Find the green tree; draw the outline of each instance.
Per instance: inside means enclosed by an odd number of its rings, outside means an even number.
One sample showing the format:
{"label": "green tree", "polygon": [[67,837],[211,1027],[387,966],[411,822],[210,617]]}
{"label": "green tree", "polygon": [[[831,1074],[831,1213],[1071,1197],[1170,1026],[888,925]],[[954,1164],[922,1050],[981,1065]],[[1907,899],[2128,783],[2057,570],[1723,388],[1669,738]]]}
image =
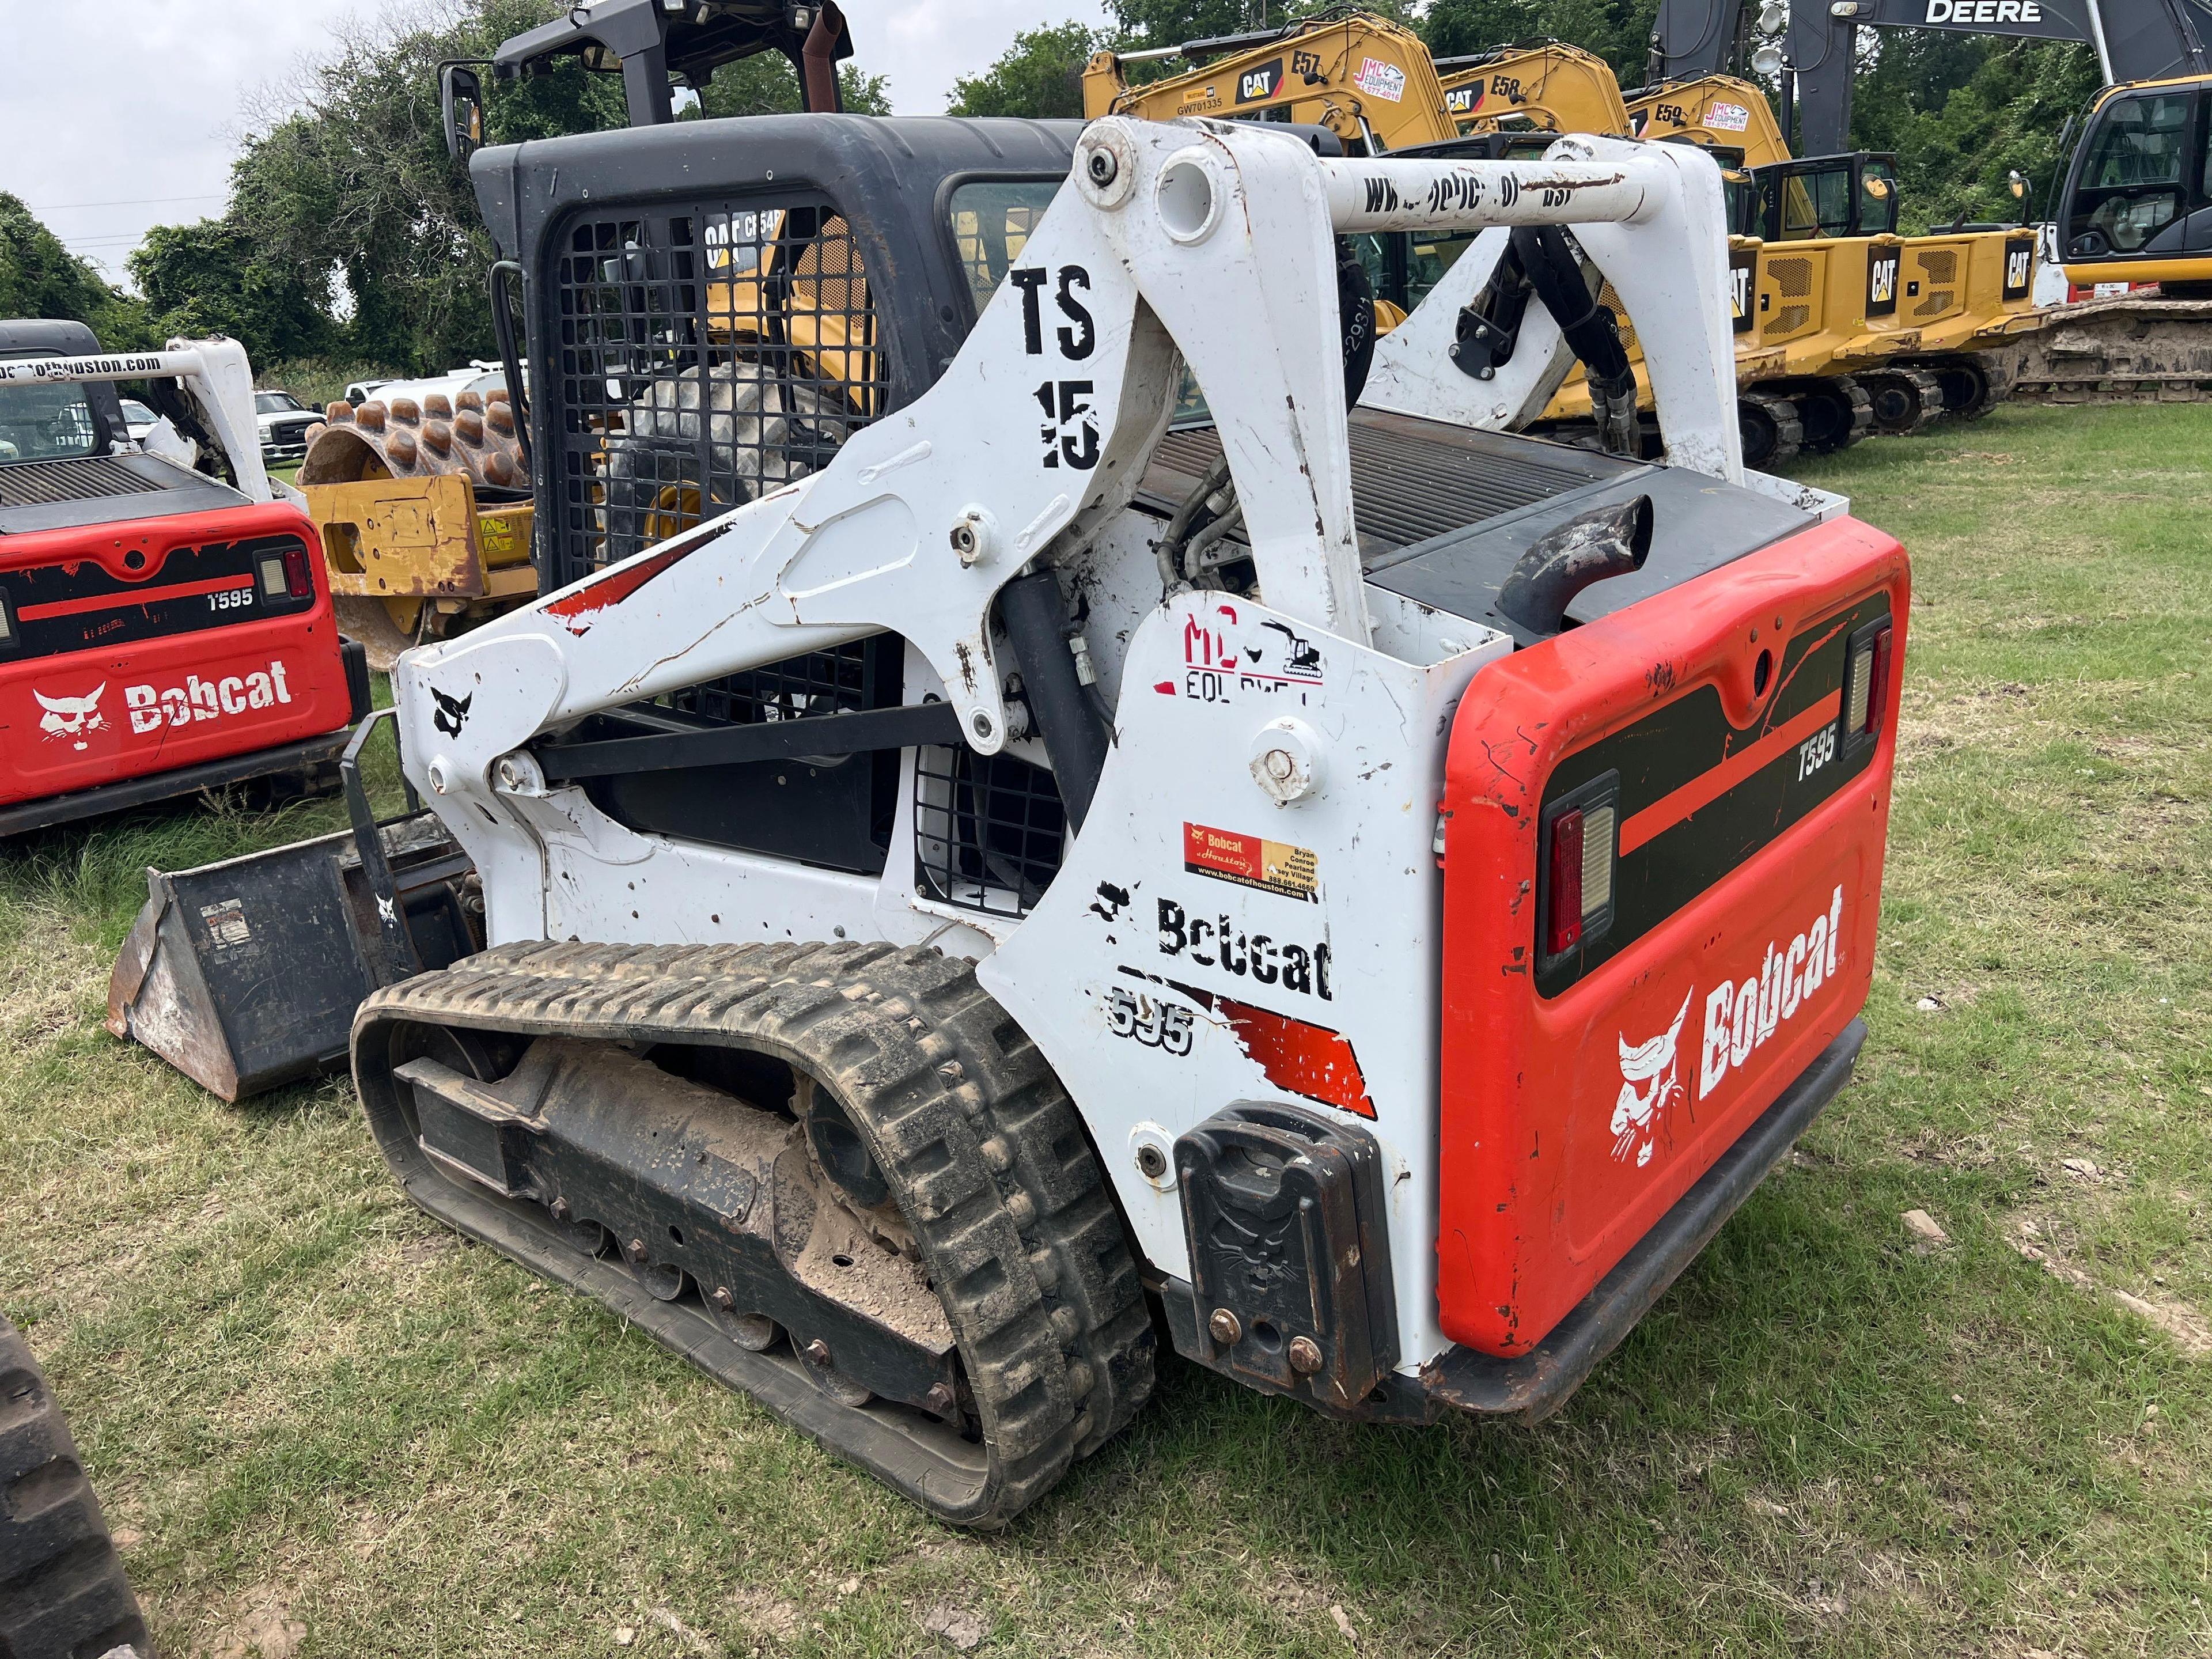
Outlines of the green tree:
{"label": "green tree", "polygon": [[256,364],[325,355],[339,343],[340,328],[331,315],[329,274],[287,271],[264,260],[249,233],[232,218],[204,220],[191,226],[155,227],[129,258],[132,277],[165,333],[198,336],[222,333],[240,340]]}
{"label": "green tree", "polygon": [[2088,47],[2067,44],[1976,40],[1927,32],[1883,32],[1855,87],[1852,137],[1856,147],[1895,152],[1899,159],[1904,226],[1914,232],[1956,221],[2012,221],[2021,210],[2008,185],[2008,175],[2016,169],[2031,183],[2031,205],[2048,212],[2051,180],[2066,161],[2057,143],[2066,118],[2084,110],[2101,82],[2096,62]]}
{"label": "green tree", "polygon": [[[714,118],[799,112],[801,106],[798,76],[788,60],[777,53],[765,52],[719,66],[701,94],[699,105],[684,118]],[[846,112],[879,115],[890,114],[886,76],[865,74],[849,62],[839,66],[840,99]]]}
{"label": "green tree", "polygon": [[1650,33],[1656,18],[1657,0],[1432,0],[1418,25],[1433,54],[1440,58],[1476,53],[1521,41],[1550,39],[1569,42],[1607,60],[1625,88],[1644,83]]}
{"label": "green tree", "polygon": [[1085,63],[1103,41],[1090,27],[1073,21],[1054,27],[1042,27],[1016,33],[1012,45],[983,72],[956,80],[947,109],[951,114],[975,117],[1080,118],[1084,112],[1081,78]]}
{"label": "green tree", "polygon": [[0,319],[78,320],[92,328],[104,346],[113,349],[143,349],[159,343],[143,307],[106,282],[93,265],[72,253],[16,197],[0,191]]}

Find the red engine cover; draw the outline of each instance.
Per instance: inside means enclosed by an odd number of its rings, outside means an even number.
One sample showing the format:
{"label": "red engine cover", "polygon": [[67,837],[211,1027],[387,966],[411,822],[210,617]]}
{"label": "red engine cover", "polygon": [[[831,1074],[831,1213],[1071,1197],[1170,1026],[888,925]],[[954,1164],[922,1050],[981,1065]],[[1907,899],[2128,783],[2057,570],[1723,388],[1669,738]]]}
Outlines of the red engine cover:
{"label": "red engine cover", "polygon": [[[1856,1015],[1867,997],[1875,939],[1909,587],[1907,557],[1893,539],[1848,518],[1821,526],[1481,671],[1456,714],[1447,766],[1438,1296],[1443,1328],[1456,1341],[1499,1357],[1524,1352],[1544,1337]],[[1544,957],[1539,849],[1546,814],[1612,792],[1620,847],[1610,927],[1555,959]],[[1891,619],[1884,717],[1872,738],[1839,732],[1847,653]]]}
{"label": "red engine cover", "polygon": [[[347,725],[352,710],[319,538],[308,518],[288,504],[270,504],[0,538],[0,590],[5,593],[10,637],[0,647],[0,804],[35,799],[318,736]],[[289,557],[295,589],[278,598],[267,593],[258,574],[263,556]]]}

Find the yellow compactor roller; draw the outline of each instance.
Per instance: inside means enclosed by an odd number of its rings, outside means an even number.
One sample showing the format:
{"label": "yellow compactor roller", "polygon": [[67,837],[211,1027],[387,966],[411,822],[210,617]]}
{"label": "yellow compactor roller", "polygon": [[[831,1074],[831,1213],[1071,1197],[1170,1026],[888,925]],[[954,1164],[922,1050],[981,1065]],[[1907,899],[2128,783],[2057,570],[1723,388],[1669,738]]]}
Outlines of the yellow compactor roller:
{"label": "yellow compactor roller", "polygon": [[534,511],[511,404],[504,390],[485,397],[469,391],[453,399],[442,394],[328,405],[326,423],[313,429],[298,479],[321,533],[341,630],[367,646],[372,665],[387,672],[399,653],[424,640],[440,638],[533,596],[538,584],[530,557]]}

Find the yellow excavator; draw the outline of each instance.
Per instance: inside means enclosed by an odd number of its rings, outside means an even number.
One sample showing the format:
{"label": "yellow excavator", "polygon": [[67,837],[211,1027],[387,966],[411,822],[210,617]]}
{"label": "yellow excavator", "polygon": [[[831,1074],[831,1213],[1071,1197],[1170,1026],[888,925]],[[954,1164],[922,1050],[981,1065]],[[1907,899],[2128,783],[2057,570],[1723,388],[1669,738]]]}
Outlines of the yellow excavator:
{"label": "yellow excavator", "polygon": [[[1383,17],[1351,12],[1307,20],[1275,28],[1124,53],[1102,50],[1089,61],[1083,79],[1085,118],[1122,112],[1158,121],[1194,116],[1290,123],[1325,129],[1352,155],[1380,154],[1433,144],[1455,137],[1433,61],[1419,36]],[[1419,297],[1387,274],[1407,265],[1412,238],[1353,238],[1354,248],[1369,276],[1378,333],[1395,327]],[[1430,238],[1431,245],[1411,248],[1411,260],[1440,276],[1463,241]],[[1132,87],[1126,66],[1172,58],[1198,65],[1185,72]]]}
{"label": "yellow excavator", "polygon": [[[2020,397],[2054,403],[2212,399],[2212,179],[2206,122],[2212,115],[2212,20],[2194,0],[2051,0],[2013,5],[1901,0],[1836,0],[1834,4],[1790,9],[1784,61],[1784,97],[1796,100],[1808,149],[1848,133],[1860,28],[1894,28],[2078,42],[2094,50],[2104,84],[2081,118],[2070,118],[2055,146],[2063,160],[2047,202],[2046,257],[2064,265],[2069,303],[2051,307],[2023,340],[2014,365]],[[1678,33],[1692,40],[1705,0],[1662,0],[1661,33],[1667,32],[1669,4],[1683,10]]]}
{"label": "yellow excavator", "polygon": [[[1685,77],[1624,95],[1606,62],[1566,44],[1545,40],[1443,63],[1446,103],[1461,131],[1620,131],[1647,139],[1693,143],[1715,153],[1729,182],[1731,231],[1745,298],[1736,318],[1747,454],[1778,460],[1795,445],[1821,451],[1851,442],[1866,431],[1910,433],[1941,413],[1968,417],[1984,412],[2003,391],[2005,374],[1984,352],[2033,324],[2033,239],[2024,231],[1975,231],[1908,240],[1897,234],[1899,198],[1893,159],[1865,151],[1794,160],[1763,93],[1753,83],[1717,72]],[[1560,408],[1577,414],[1578,383],[1569,382]]]}
{"label": "yellow excavator", "polygon": [[[1349,155],[1379,154],[1452,137],[1455,130],[1443,115],[1444,95],[1431,55],[1417,34],[1378,15],[1337,14],[1273,28],[1125,53],[1102,50],[1089,61],[1083,77],[1085,118],[1124,112],[1157,120],[1191,116],[1271,120],[1323,127],[1336,136]],[[1184,73],[1133,87],[1127,79],[1127,65],[1177,58],[1199,64]]]}
{"label": "yellow excavator", "polygon": [[1549,40],[1434,61],[1443,91],[1445,112],[1460,134],[1485,131],[1577,131],[1632,137],[1630,115],[1613,71],[1604,60],[1569,44]]}

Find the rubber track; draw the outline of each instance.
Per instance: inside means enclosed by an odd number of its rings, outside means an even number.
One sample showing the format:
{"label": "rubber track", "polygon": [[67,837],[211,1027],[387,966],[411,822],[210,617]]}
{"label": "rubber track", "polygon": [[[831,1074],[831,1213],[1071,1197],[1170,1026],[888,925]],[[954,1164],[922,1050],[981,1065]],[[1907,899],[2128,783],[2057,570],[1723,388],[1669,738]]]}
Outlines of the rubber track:
{"label": "rubber track", "polygon": [[0,1316],[0,1653],[10,1659],[97,1659],[120,1646],[146,1650],[146,1627],[64,1419],[22,1336]]}
{"label": "rubber track", "polygon": [[1850,404],[1851,412],[1849,430],[1840,440],[1822,447],[1820,453],[1831,453],[1851,447],[1869,434],[1874,426],[1871,400],[1855,378],[1848,374],[1834,377],[1833,384],[1843,392]]}
{"label": "rubber track", "polygon": [[[840,1407],[781,1414],[960,1525],[1000,1526],[1054,1485],[1071,1464],[1123,1427],[1152,1392],[1155,1335],[1122,1225],[1075,1106],[1031,1041],[975,981],[971,964],[933,950],[860,943],[687,947],[532,943],[499,948],[374,994],[356,1018],[356,1078],[363,1079],[363,1033],[396,1019],[531,1036],[728,1046],[769,1053],[801,1065],[839,1095],[895,1188],[955,1331],[990,1456],[982,1491],[951,1504],[838,1431]],[[702,1364],[698,1343],[654,1333]]]}
{"label": "rubber track", "polygon": [[1764,413],[1776,432],[1776,442],[1771,452],[1754,464],[1757,470],[1765,471],[1796,456],[1802,446],[1803,434],[1802,424],[1796,404],[1785,397],[1749,390],[1740,394],[1740,401],[1755,406]]}

